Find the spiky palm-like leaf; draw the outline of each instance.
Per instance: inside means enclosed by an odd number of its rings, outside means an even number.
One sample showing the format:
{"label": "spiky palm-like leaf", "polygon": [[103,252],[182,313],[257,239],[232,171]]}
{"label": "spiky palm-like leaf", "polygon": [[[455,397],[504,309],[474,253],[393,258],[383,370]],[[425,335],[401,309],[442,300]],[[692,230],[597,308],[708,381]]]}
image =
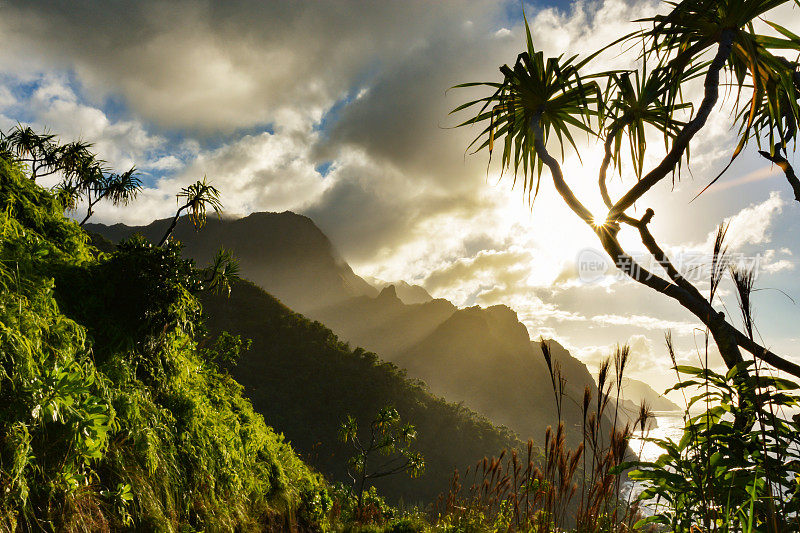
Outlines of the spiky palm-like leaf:
{"label": "spiky palm-like leaf", "polygon": [[[726,42],[730,43],[731,50],[725,65],[740,95],[743,89],[750,89],[752,94],[736,117],[739,128],[739,141],[733,152],[729,163],[711,183],[715,182],[729,167],[753,136],[753,126],[758,122],[758,129],[772,138],[774,129],[778,129],[780,135],[786,134],[780,125],[788,111],[797,121],[798,113],[796,90],[795,64],[788,62],[772,51],[800,51],[800,38],[774,22],[764,21],[782,35],[779,37],[757,34],[753,22],[772,9],[787,3],[787,0],[685,0],[681,2],[666,2],[674,7],[670,13],[639,20],[653,23],[652,28],[636,34],[652,42],[647,52],[657,54],[673,72],[679,72],[696,63],[710,47]],[[785,94],[796,96],[781,102]],[[793,4],[800,5],[800,0],[790,0]],[[680,90],[680,85],[676,84],[672,90]],[[737,95],[736,106],[742,101]]]}
{"label": "spiky palm-like leaf", "polygon": [[23,126],[19,123],[5,138],[18,157],[23,158],[29,158],[34,157],[42,159],[55,147],[54,139],[55,135],[46,132],[42,134],[38,134],[29,126]]}
{"label": "spiky palm-like leaf", "polygon": [[217,251],[212,263],[209,267],[205,269],[206,278],[205,282],[208,289],[216,293],[223,292],[230,296],[233,282],[239,279],[239,266],[238,262],[231,251],[223,248]]}
{"label": "spiky palm-like leaf", "polygon": [[102,166],[102,162],[98,161],[90,150],[92,144],[81,141],[75,141],[64,145],[58,148],[57,152],[58,156],[58,166],[67,180],[78,179],[80,171],[92,166],[95,162]]}
{"label": "spiky palm-like leaf", "polygon": [[210,206],[218,215],[221,215],[222,209],[219,190],[207,182],[205,175],[203,179],[189,186],[182,188],[177,195],[177,199],[179,207],[171,222],[171,223],[158,245],[160,248],[169,238],[176,225],[181,213],[188,210],[189,218],[195,229],[199,229],[205,224],[207,210]]}
{"label": "spiky palm-like leaf", "polygon": [[[653,127],[662,133],[666,151],[686,123],[676,118],[676,113],[693,108],[692,104],[680,101],[677,93],[669,91],[674,82],[672,74],[668,69],[660,67],[648,72],[645,64],[642,73],[637,70],[630,72],[608,72],[609,81],[605,96],[606,103],[602,115],[605,125],[606,136],[612,138],[609,142],[609,154],[616,168],[620,170],[622,162],[621,151],[623,140],[627,135],[634,172],[638,180],[642,175],[646,148],[647,126]],[[697,66],[681,72],[682,83],[700,75],[700,68]]]}
{"label": "spiky palm-like leaf", "polygon": [[16,125],[10,133],[4,136],[4,144],[7,154],[28,165],[30,169],[30,178],[35,181],[40,170],[45,167],[49,168],[48,174],[55,172],[58,161],[58,145],[55,140],[56,136],[48,133],[38,134],[29,126]]}
{"label": "spiky palm-like leaf", "polygon": [[[600,87],[595,81],[583,81],[579,71],[594,55],[579,61],[576,56],[568,58],[545,58],[542,52],[535,50],[527,20],[525,20],[527,50],[519,55],[513,68],[505,64],[500,70],[504,77],[502,83],[488,82],[457,84],[455,88],[486,86],[495,90],[491,96],[471,101],[457,107],[451,113],[478,107],[477,115],[457,125],[487,124],[470,145],[468,150],[477,144],[476,152],[488,147],[490,158],[496,141],[504,137],[501,170],[514,169],[514,184],[521,169],[523,179],[523,190],[532,201],[538,192],[543,163],[534,149],[536,138],[534,122],[540,126],[545,144],[552,135],[556,135],[563,158],[565,141],[576,150],[572,129],[591,133],[590,121],[600,100]],[[533,178],[534,168],[536,172],[535,184]]]}
{"label": "spiky palm-like leaf", "polygon": [[205,223],[207,210],[210,206],[219,216],[222,211],[222,204],[220,200],[220,194],[219,190],[207,182],[206,176],[204,178],[189,186],[182,189],[177,196],[178,202],[185,201],[184,208],[188,209],[190,220],[196,229],[201,228]]}
{"label": "spiky palm-like leaf", "polygon": [[105,196],[115,205],[126,205],[136,197],[141,188],[141,181],[137,175],[135,167],[121,174],[111,174],[106,177],[103,184]]}

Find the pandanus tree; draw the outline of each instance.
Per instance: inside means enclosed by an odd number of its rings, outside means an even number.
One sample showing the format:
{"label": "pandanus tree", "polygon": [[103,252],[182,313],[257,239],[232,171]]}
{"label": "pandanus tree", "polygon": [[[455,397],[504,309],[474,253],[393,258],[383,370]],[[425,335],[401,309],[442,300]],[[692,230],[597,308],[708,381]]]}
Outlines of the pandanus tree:
{"label": "pandanus tree", "polygon": [[35,181],[39,178],[57,174],[62,178],[55,187],[65,207],[72,210],[77,209],[82,201],[86,202],[87,212],[80,225],[85,224],[94,212],[94,207],[102,200],[110,201],[114,205],[126,205],[137,196],[141,189],[141,182],[134,167],[122,173],[112,173],[106,167],[106,163],[98,158],[91,150],[92,145],[80,140],[62,144],[56,135],[46,132],[38,134],[31,127],[18,124],[8,134],[0,133],[0,156],[14,159],[28,167],[30,179]]}
{"label": "pandanus tree", "polygon": [[30,126],[24,127],[19,123],[8,135],[4,135],[4,142],[9,152],[15,156],[17,160],[27,164],[30,170],[30,179],[34,181],[40,176],[56,173],[58,165],[57,160],[59,147],[56,141],[56,136],[47,132],[38,135]]}
{"label": "pandanus tree", "polygon": [[206,219],[206,215],[208,208],[213,209],[220,216],[222,209],[219,190],[207,182],[206,176],[203,180],[199,180],[195,183],[182,189],[177,195],[177,199],[179,207],[174,216],[171,223],[158,245],[161,246],[168,240],[177,224],[179,218],[184,211],[187,211],[189,219],[195,229],[200,229],[205,225]]}
{"label": "pandanus tree", "polygon": [[[557,192],[572,212],[590,227],[615,265],[632,279],[680,303],[707,327],[729,369],[743,361],[743,351],[785,372],[800,377],[800,366],[772,352],[755,340],[750,327],[741,332],[727,316],[713,308],[714,288],[724,272],[722,230],[715,246],[712,291],[707,296],[681,272],[648,228],[655,212],[648,207],[639,218],[629,213],[636,202],[643,202],[654,186],[667,178],[680,179],[681,166],[688,163],[690,145],[718,103],[721,89],[729,89],[734,96],[733,126],[738,130],[738,139],[731,148],[730,162],[708,185],[715,183],[750,142],[755,141],[763,157],[781,166],[799,202],[800,185],[788,159],[796,138],[799,113],[800,77],[798,62],[784,56],[800,52],[800,37],[764,17],[772,10],[784,4],[800,5],[799,0],[688,0],[667,3],[672,11],[638,21],[643,27],[615,42],[643,52],[637,56],[638,67],[629,71],[586,72],[591,62],[611,45],[579,61],[577,57],[546,58],[536,49],[526,20],[527,45],[512,67],[502,65],[500,82],[466,83],[455,87],[488,86],[492,94],[460,105],[453,112],[472,110],[476,114],[459,125],[484,124],[471,146],[488,150],[490,159],[496,143],[502,145],[501,170],[513,170],[514,177],[522,176],[524,193],[533,201],[538,191],[543,170],[546,166]],[[567,182],[560,162],[551,152],[554,144],[560,149],[562,162],[566,151],[578,152],[573,136],[576,131],[596,136],[604,145],[604,157],[597,171],[597,188],[607,210],[604,218],[594,216]],[[651,272],[626,252],[617,236],[622,227],[635,231],[645,248],[663,272]],[[608,168],[620,169],[625,159],[631,163],[637,180],[618,198],[611,198],[606,185]],[[647,132],[663,135],[665,155],[652,169],[644,171]],[[702,96],[697,103],[686,100],[692,80],[702,79]],[[769,35],[756,32],[756,25],[764,23],[774,31]],[[736,284],[738,290],[747,291],[747,284]],[[629,149],[622,148],[627,136]]]}
{"label": "pandanus tree", "polygon": [[[77,194],[85,198],[87,205],[87,214],[79,224],[84,225],[94,213],[93,208],[102,200],[107,199],[114,205],[127,206],[137,195],[141,188],[141,184],[134,167],[120,174],[106,172],[98,165],[88,169],[77,177],[74,187]],[[73,183],[65,183],[68,188]]]}

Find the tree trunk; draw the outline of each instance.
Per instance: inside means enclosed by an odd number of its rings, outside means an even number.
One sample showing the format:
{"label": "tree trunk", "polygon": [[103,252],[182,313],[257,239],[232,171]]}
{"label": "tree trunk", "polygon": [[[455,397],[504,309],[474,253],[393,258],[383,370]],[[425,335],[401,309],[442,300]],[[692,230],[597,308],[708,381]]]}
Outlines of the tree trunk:
{"label": "tree trunk", "polygon": [[160,247],[163,245],[170,236],[176,226],[178,220],[181,213],[187,206],[181,206],[176,213],[170,225],[165,234],[160,241],[157,246]]}
{"label": "tree trunk", "polygon": [[357,498],[357,512],[360,516],[362,509],[364,488],[366,480],[366,467],[367,465],[366,460],[366,456],[363,465],[363,470],[361,474],[361,479],[359,485],[358,493]]}

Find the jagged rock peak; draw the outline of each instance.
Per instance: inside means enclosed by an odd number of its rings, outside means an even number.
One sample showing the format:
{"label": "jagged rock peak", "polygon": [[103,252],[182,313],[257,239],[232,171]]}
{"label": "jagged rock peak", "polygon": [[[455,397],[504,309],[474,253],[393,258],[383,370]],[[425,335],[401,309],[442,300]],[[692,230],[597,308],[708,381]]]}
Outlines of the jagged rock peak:
{"label": "jagged rock peak", "polygon": [[397,293],[395,285],[391,284],[383,288],[378,296],[379,299],[398,299]]}

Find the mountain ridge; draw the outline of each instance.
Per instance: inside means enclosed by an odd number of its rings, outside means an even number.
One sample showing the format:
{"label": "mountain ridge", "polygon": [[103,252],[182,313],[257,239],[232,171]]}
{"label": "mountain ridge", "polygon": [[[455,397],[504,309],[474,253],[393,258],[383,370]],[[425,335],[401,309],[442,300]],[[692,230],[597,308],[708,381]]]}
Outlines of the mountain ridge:
{"label": "mountain ridge", "polygon": [[[222,247],[231,249],[240,262],[241,274],[294,310],[327,326],[344,341],[363,348],[407,370],[410,377],[424,381],[435,395],[461,402],[498,423],[508,426],[523,438],[541,441],[546,427],[558,424],[550,378],[539,344],[531,342],[530,334],[513,309],[501,304],[484,308],[476,306],[460,309],[445,299],[432,299],[410,304],[404,302],[398,292],[399,283],[384,283],[380,291],[355,274],[321,230],[307,217],[289,212],[279,213],[259,213],[231,221],[211,219],[201,233],[195,232],[185,219],[180,219],[173,237],[185,243],[184,253],[199,262],[210,261],[212,251]],[[573,445],[581,440],[577,430],[583,417],[578,408],[585,384],[597,391],[595,383],[585,366],[560,345],[553,342],[552,351],[558,354],[574,400],[564,409],[567,426],[572,429],[570,441]],[[155,221],[149,225],[137,227],[91,225],[90,229],[117,240],[138,231],[153,239],[167,221]]]}
{"label": "mountain ridge", "polygon": [[252,339],[252,346],[229,371],[244,388],[246,395],[260,413],[285,435],[310,464],[338,481],[349,482],[345,468],[351,450],[338,440],[339,425],[350,414],[357,419],[360,427],[367,427],[378,410],[387,404],[393,405],[404,419],[416,425],[418,436],[416,445],[426,460],[426,472],[421,478],[391,477],[374,483],[380,492],[395,500],[432,502],[446,488],[455,468],[462,470],[487,456],[498,455],[503,449],[523,447],[521,441],[508,429],[494,425],[486,418],[457,404],[432,394],[424,384],[409,378],[394,364],[380,360],[376,354],[342,343],[329,329],[294,312],[253,283],[243,280],[235,283],[230,296],[206,294],[203,298],[204,318],[213,335],[226,331]]}
{"label": "mountain ridge", "polygon": [[[209,263],[219,248],[235,249],[242,276],[265,288],[293,309],[303,312],[361,295],[375,296],[379,291],[354,273],[350,267],[340,256],[328,238],[308,217],[288,211],[280,213],[258,212],[236,219],[209,218],[200,232],[196,232],[186,216],[180,217],[171,237],[184,243],[184,255],[201,264]],[[87,231],[98,233],[116,243],[138,232],[152,242],[158,242],[169,225],[170,219],[161,219],[144,226],[85,224]]]}

